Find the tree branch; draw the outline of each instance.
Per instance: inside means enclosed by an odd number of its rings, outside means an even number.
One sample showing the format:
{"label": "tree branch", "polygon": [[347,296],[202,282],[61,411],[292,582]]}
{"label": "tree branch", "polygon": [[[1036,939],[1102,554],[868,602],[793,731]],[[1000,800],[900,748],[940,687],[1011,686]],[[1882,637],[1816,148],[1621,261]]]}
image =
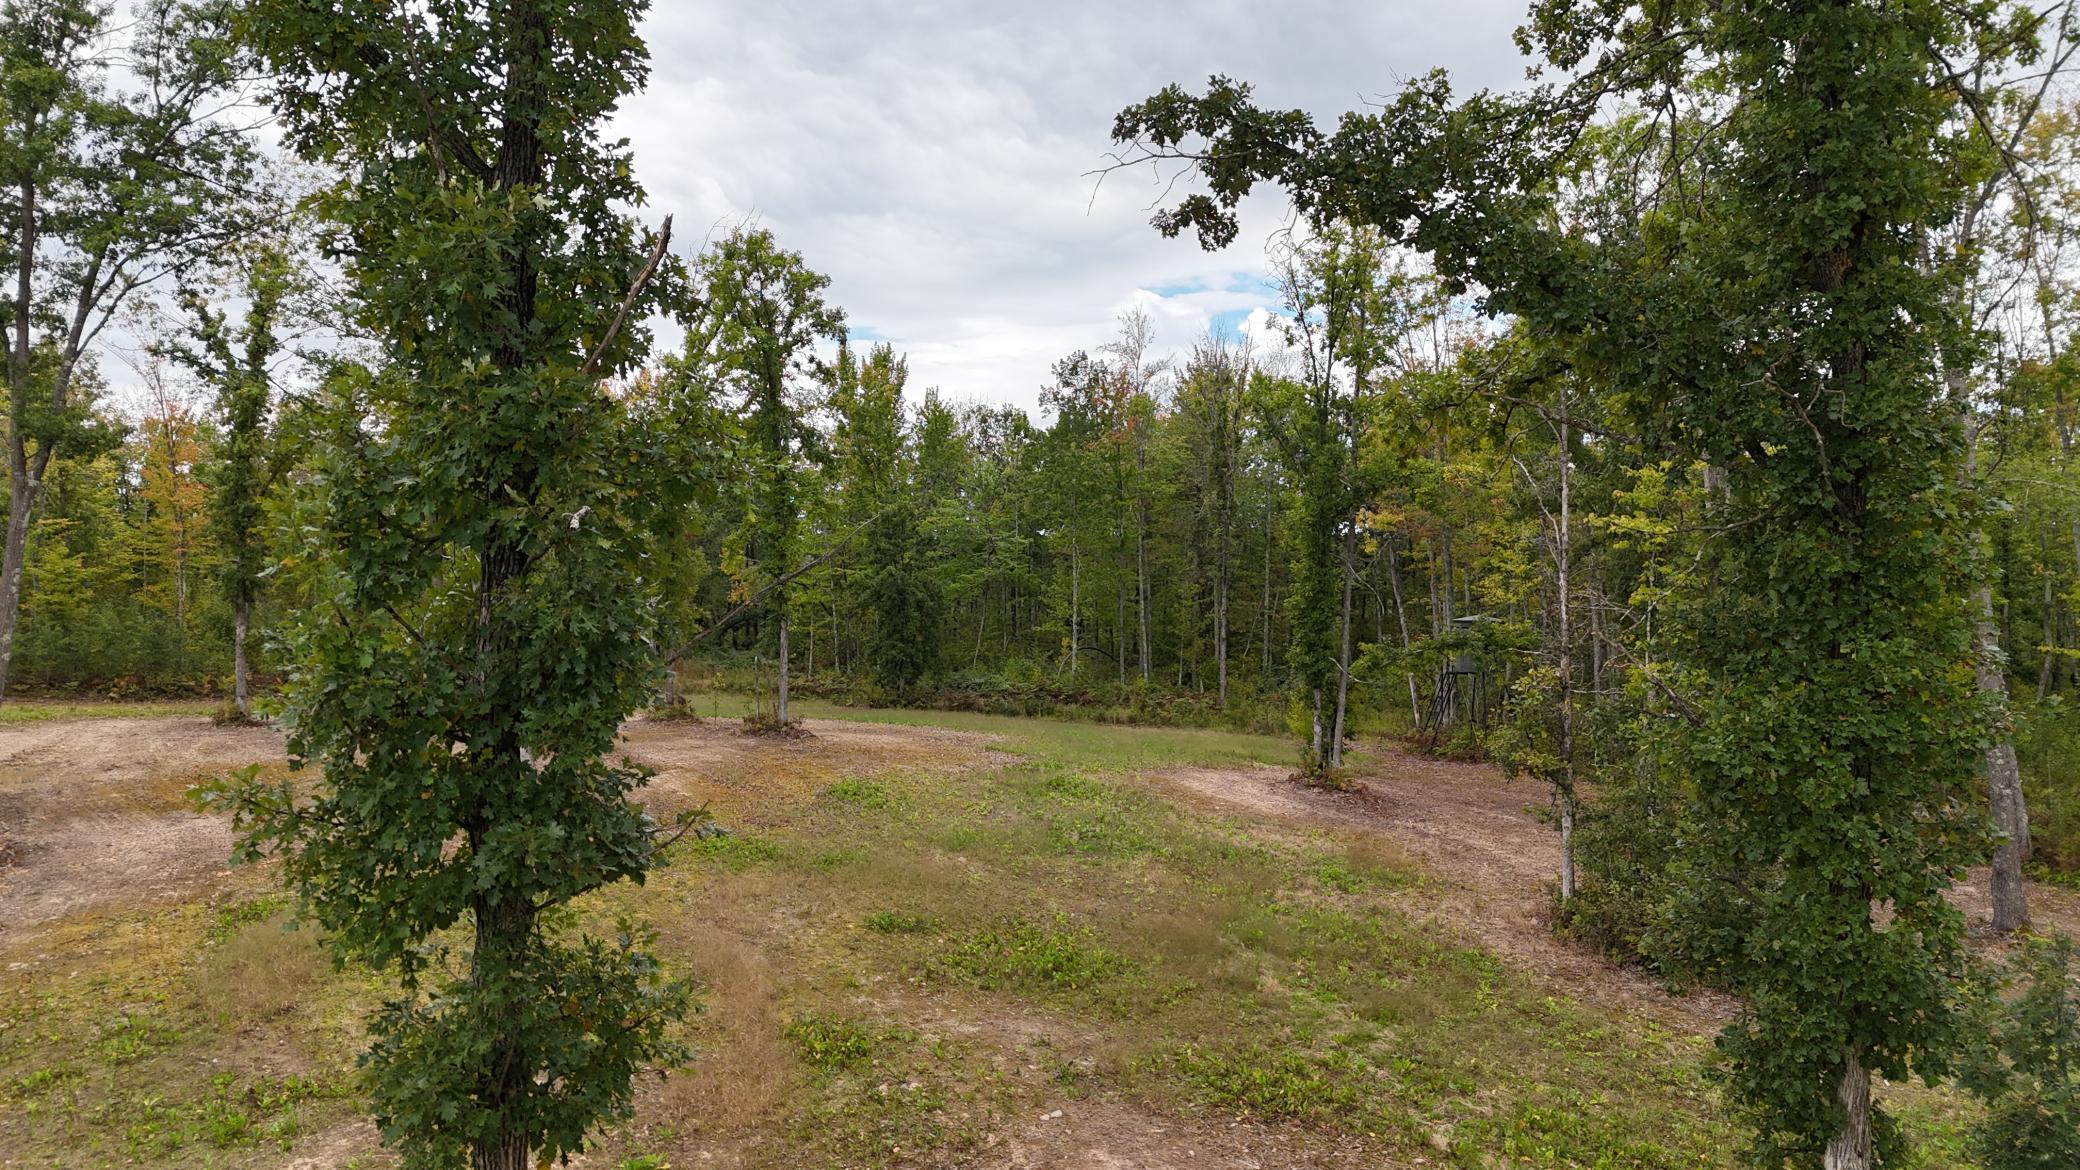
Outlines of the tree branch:
{"label": "tree branch", "polygon": [[588,376],[595,375],[600,361],[623,327],[635,304],[663,259],[671,237],[672,217],[667,214],[645,264],[637,275],[606,331],[581,367],[581,373]]}

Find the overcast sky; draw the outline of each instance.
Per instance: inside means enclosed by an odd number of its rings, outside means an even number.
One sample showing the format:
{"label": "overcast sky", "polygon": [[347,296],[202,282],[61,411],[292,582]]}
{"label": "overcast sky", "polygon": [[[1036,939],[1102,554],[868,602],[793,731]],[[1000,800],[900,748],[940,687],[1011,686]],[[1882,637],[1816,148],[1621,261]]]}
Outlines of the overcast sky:
{"label": "overcast sky", "polygon": [[649,89],[625,106],[618,128],[632,139],[652,221],[671,212],[682,251],[749,214],[832,279],[831,298],[847,310],[857,339],[889,340],[910,357],[912,387],[939,386],[949,397],[1032,405],[1055,357],[1107,341],[1117,312],[1139,300],[1157,320],[1159,350],[1182,349],[1214,323],[1224,327],[1274,299],[1263,284],[1265,240],[1285,221],[1282,201],[1259,195],[1231,249],[1210,255],[1188,240],[1163,240],[1146,222],[1157,189],[1149,172],[1114,174],[1092,195],[1117,110],[1176,80],[1196,87],[1214,72],[1253,82],[1263,102],[1310,109],[1324,122],[1437,65],[1449,68],[1461,90],[1519,85],[1525,65],[1509,39],[1525,0],[1256,2],[927,0],[655,0],[645,27],[653,65]]}

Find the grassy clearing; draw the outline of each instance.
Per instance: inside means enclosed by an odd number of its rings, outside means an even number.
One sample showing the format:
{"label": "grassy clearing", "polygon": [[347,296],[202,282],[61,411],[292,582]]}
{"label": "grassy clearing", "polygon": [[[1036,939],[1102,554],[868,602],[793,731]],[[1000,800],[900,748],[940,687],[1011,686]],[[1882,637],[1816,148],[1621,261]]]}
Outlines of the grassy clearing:
{"label": "grassy clearing", "polygon": [[[1325,833],[1261,835],[1249,824],[1180,810],[1124,774],[1160,764],[1284,762],[1287,745],[1264,737],[930,713],[912,721],[999,734],[1020,763],[979,773],[919,770],[834,783],[777,826],[693,845],[647,892],[621,891],[592,909],[601,916],[683,902],[687,915],[661,924],[668,954],[698,970],[705,941],[719,936],[757,956],[770,1033],[757,1037],[718,1004],[692,1028],[706,1059],[611,1139],[615,1155],[687,1157],[737,1125],[686,1107],[718,1100],[745,1066],[787,1067],[788,1087],[759,1102],[785,1144],[774,1165],[956,1164],[1061,1100],[1102,1101],[1209,1126],[1243,1118],[1304,1127],[1310,1141],[1359,1156],[1477,1166],[1504,1154],[1522,1166],[1725,1166],[1732,1143],[1699,1072],[1702,1042],[1598,1015],[1410,917],[1421,879],[1390,847]],[[741,970],[707,981],[713,999],[744,1000]]]}
{"label": "grassy clearing", "polygon": [[360,1106],[351,1069],[360,1013],[375,1000],[375,984],[365,975],[335,973],[310,935],[284,931],[283,901],[257,874],[240,876],[206,901],[78,916],[35,942],[35,951],[10,954],[0,1000],[0,1165],[88,1167],[138,1164],[224,1167],[274,1164],[306,1137],[356,1114]]}
{"label": "grassy clearing", "polygon": [[218,702],[204,700],[137,703],[110,701],[15,701],[0,704],[0,725],[42,722],[57,720],[111,718],[169,718],[207,716],[219,706]]}
{"label": "grassy clearing", "polygon": [[[1730,1166],[1738,1138],[1720,1118],[1702,1072],[1706,1043],[1587,1007],[1422,920],[1426,879],[1393,848],[1372,837],[1268,827],[1178,807],[1130,776],[1143,767],[1287,762],[1288,745],[1263,737],[984,716],[813,710],[837,718],[880,718],[998,734],[1013,763],[979,763],[951,748],[940,764],[774,785],[788,796],[724,836],[685,841],[651,882],[588,899],[579,923],[602,927],[626,912],[654,922],[666,961],[698,986],[704,1008],[685,1029],[700,1058],[690,1070],[645,1087],[636,1119],[605,1135],[595,1166],[723,1165],[810,1167],[987,1165],[1007,1137],[1062,1105],[1156,1119],[1183,1143],[1248,1142],[1236,1119],[1283,1130],[1282,1143],[1363,1164],[1613,1168]],[[279,1166],[360,1109],[353,1073],[360,1014],[383,994],[381,979],[328,965],[307,933],[283,933],[285,903],[264,872],[239,872],[202,901],[78,918],[0,962],[0,1166]],[[1921,1091],[1900,1096],[1918,1139],[1955,1131],[1960,1114],[1951,1094]]]}

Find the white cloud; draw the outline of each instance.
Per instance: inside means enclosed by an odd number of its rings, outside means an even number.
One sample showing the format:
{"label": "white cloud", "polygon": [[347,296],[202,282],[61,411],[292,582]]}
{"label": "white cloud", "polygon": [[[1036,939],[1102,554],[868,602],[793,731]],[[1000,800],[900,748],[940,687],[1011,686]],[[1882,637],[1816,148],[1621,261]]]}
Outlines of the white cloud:
{"label": "white cloud", "polygon": [[909,353],[914,386],[940,385],[952,397],[1032,405],[1055,357],[1108,340],[1119,309],[1140,302],[1156,320],[1159,349],[1183,349],[1220,313],[1233,320],[1271,298],[1250,276],[1263,270],[1262,243],[1283,222],[1283,203],[1270,193],[1250,200],[1237,244],[1211,256],[1187,240],[1164,241],[1146,223],[1159,189],[1146,172],[1117,173],[1096,189],[1088,173],[1103,164],[1116,111],[1174,81],[1194,87],[1216,72],[1253,82],[1266,103],[1307,108],[1326,120],[1438,64],[1450,68],[1462,88],[1515,85],[1523,71],[1508,35],[1522,13],[1522,0],[1479,0],[1446,8],[1405,0],[1382,3],[1106,3],[1084,0],[1045,4],[798,0],[717,0],[699,5],[659,0],[644,25],[653,61],[649,90],[627,103],[617,127],[632,140],[655,218],[672,212],[685,239],[752,214],[833,280],[832,294],[855,322]]}

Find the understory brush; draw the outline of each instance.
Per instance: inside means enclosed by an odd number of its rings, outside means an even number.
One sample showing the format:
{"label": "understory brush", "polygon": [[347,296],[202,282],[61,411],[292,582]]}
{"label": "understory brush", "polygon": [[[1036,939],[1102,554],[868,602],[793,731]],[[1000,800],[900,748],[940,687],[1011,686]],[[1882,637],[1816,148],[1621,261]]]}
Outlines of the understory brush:
{"label": "understory brush", "polygon": [[[791,682],[792,694],[849,707],[888,707],[1077,720],[1104,723],[1235,730],[1274,735],[1284,730],[1283,700],[1240,685],[1232,685],[1226,705],[1210,690],[1147,683],[1064,679],[1051,670],[1013,664],[1001,672],[955,671],[902,691],[887,689],[866,676],[825,671],[797,675]],[[757,694],[770,686],[769,671],[727,663],[719,665],[686,665],[681,668],[683,694]],[[680,705],[698,708],[699,700],[686,696]]]}
{"label": "understory brush", "polygon": [[2018,762],[2021,768],[2030,823],[2031,865],[2041,879],[2080,885],[2080,713],[2056,693],[2042,701],[2024,695],[2011,703]]}

